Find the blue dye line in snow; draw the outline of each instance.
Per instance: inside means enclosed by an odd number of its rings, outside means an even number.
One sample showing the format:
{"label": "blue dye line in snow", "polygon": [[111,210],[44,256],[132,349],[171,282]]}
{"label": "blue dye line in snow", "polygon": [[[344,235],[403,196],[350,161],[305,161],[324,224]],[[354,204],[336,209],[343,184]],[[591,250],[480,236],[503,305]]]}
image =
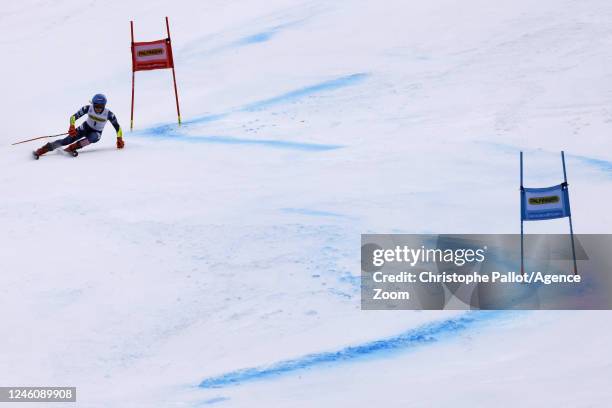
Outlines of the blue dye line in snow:
{"label": "blue dye line in snow", "polygon": [[272,31],[267,31],[247,36],[233,43],[238,46],[248,45],[253,44],[267,42],[272,38],[276,31],[270,30]]}
{"label": "blue dye line in snow", "polygon": [[231,145],[253,145],[281,149],[305,151],[325,151],[338,149],[344,147],[340,145],[322,144],[289,141],[265,139],[252,139],[238,138],[226,136],[188,136],[178,133],[154,133],[149,135],[159,139],[179,140],[184,142],[199,143],[226,144]]}
{"label": "blue dye line in snow", "polygon": [[[142,130],[136,132],[137,135],[146,136],[149,134],[153,134],[155,136],[162,136],[177,131],[177,126],[174,122],[173,124],[163,124],[155,126]],[[199,118],[183,122],[182,125],[187,125],[197,123],[204,123],[216,121],[224,118],[230,114],[228,113],[223,113],[221,114],[211,114],[199,117]]]}
{"label": "blue dye line in snow", "polygon": [[294,101],[307,96],[325,91],[329,91],[357,84],[369,76],[367,73],[357,73],[351,75],[345,76],[316,84],[285,93],[278,96],[256,102],[243,106],[238,110],[248,112],[267,108],[267,107],[275,105]]}
{"label": "blue dye line in snow", "polygon": [[[250,112],[264,109],[274,105],[291,102],[318,93],[337,89],[357,84],[367,78],[370,75],[366,73],[356,73],[294,90],[274,97],[250,103],[240,107],[232,109],[228,112],[217,114],[209,114],[184,121],[182,124],[185,126],[207,123],[223,119],[233,113],[242,112]],[[177,130],[177,124],[163,124],[147,128],[137,133],[144,136],[148,133],[152,133],[156,135],[163,134]]]}
{"label": "blue dye line in snow", "polygon": [[308,20],[313,16],[304,18],[267,28],[255,33],[246,35],[231,42],[216,46],[207,50],[202,48],[202,45],[206,45],[220,35],[209,35],[192,41],[180,49],[183,59],[187,57],[200,57],[214,54],[239,47],[254,45],[269,41],[278,34],[288,29],[296,27]]}
{"label": "blue dye line in snow", "polygon": [[230,47],[238,47],[251,45],[266,42],[270,40],[282,31],[286,29],[294,27],[298,25],[305,20],[296,20],[298,21],[291,22],[273,27],[255,34],[251,34],[239,39],[231,44],[230,43]]}
{"label": "blue dye line in snow", "polygon": [[212,398],[204,401],[203,400],[202,405],[211,405],[216,404],[222,402],[228,401],[231,398],[225,397],[215,397],[217,398]]}
{"label": "blue dye line in snow", "polygon": [[605,160],[599,159],[583,156],[568,154],[567,157],[574,158],[587,164],[591,166],[595,167],[604,172],[611,173],[612,175],[612,161]]}
{"label": "blue dye line in snow", "polygon": [[220,388],[238,385],[248,382],[272,378],[291,373],[317,367],[349,362],[368,357],[389,355],[389,353],[403,351],[451,338],[460,334],[498,316],[505,312],[493,311],[480,311],[476,312],[469,312],[459,317],[431,323],[408,331],[397,336],[348,347],[334,351],[311,354],[298,358],[278,362],[270,365],[237,370],[204,379],[198,386],[202,388]]}
{"label": "blue dye line in snow", "polygon": [[[255,145],[283,149],[288,149],[306,151],[322,151],[338,149],[344,146],[339,145],[311,143],[277,140],[239,138],[224,136],[187,136],[181,133],[176,124],[160,124],[134,133],[138,136],[148,136],[198,143],[209,143]],[[263,109],[275,105],[291,102],[310,95],[356,84],[368,77],[368,73],[356,73],[291,91],[271,98],[251,103],[224,113],[214,114],[209,114],[182,122],[184,126],[207,123],[223,119],[233,113],[238,112],[250,112]]]}
{"label": "blue dye line in snow", "polygon": [[[536,153],[559,154],[559,152],[551,152],[543,149],[523,148],[507,144],[484,141],[478,141],[476,143],[492,147],[503,152],[511,154],[517,154],[521,151],[528,153]],[[594,158],[585,156],[570,154],[566,154],[566,157],[575,159],[582,162],[603,172],[612,173],[612,161]]]}

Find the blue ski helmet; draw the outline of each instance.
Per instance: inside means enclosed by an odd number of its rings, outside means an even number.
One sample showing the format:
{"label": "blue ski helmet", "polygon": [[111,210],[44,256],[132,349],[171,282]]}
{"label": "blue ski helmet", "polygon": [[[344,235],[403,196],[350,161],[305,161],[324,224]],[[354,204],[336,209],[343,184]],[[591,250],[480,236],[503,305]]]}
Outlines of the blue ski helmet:
{"label": "blue ski helmet", "polygon": [[102,94],[96,94],[92,99],[92,103],[95,105],[102,105],[103,107],[105,106],[107,102],[107,98]]}

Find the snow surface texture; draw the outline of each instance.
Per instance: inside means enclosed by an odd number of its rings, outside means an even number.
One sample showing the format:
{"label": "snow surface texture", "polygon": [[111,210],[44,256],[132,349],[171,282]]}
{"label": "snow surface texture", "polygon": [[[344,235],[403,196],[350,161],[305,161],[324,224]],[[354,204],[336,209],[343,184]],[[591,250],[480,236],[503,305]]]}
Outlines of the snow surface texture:
{"label": "snow surface texture", "polygon": [[[610,312],[471,313],[359,311],[359,233],[518,233],[518,150],[526,151],[526,186],[546,186],[561,182],[559,150],[566,150],[576,233],[606,233],[611,231],[612,165],[612,84],[609,71],[612,55],[612,3],[604,0],[434,1],[185,1],[90,2],[67,0],[10,2],[2,5],[0,50],[5,57],[0,68],[3,115],[0,154],[2,188],[0,302],[0,385],[77,385],[79,407],[310,407],[314,406],[467,407],[609,407],[612,372]],[[126,132],[126,150],[116,151],[110,125],[99,143],[86,148],[76,160],[53,152],[35,163],[27,155],[42,143],[8,146],[16,140],[65,130],[69,116],[97,92],[104,92],[125,130],[129,128],[130,79],[129,20],[134,18],[137,41],[164,37],[163,16],[170,15],[184,126],[177,128],[169,71],[137,73],[135,132]],[[566,232],[565,220],[528,224],[528,232]]]}

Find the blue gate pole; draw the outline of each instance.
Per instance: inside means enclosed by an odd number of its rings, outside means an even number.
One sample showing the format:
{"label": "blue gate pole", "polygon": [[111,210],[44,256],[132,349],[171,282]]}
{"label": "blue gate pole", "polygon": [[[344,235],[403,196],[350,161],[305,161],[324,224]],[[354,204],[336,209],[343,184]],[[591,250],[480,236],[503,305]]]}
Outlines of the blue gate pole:
{"label": "blue gate pole", "polygon": [[[575,249],[574,238],[572,218],[571,211],[568,217],[569,219],[570,235],[573,260],[574,270],[574,274],[576,275],[578,274],[577,269],[577,265]],[[561,151],[561,155],[563,168],[564,182],[564,189],[568,189],[566,169],[564,151]],[[567,193],[568,198],[570,193]]]}
{"label": "blue gate pole", "polygon": [[520,204],[521,212],[520,216],[521,222],[521,275],[524,275],[524,237],[523,214],[524,197],[523,184],[523,153],[521,150],[520,155],[520,192],[521,206]]}

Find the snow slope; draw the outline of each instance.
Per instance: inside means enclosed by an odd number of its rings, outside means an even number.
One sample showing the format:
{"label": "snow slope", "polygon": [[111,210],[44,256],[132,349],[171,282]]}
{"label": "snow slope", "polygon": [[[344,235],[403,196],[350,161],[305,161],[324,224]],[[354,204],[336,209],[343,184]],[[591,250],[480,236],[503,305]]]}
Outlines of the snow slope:
{"label": "snow slope", "polygon": [[[0,19],[4,34],[0,48],[13,62],[0,67],[3,118],[0,135],[1,225],[0,322],[0,385],[74,385],[80,407],[327,406],[607,406],[610,396],[606,381],[612,374],[608,312],[461,313],[457,312],[364,312],[359,307],[359,234],[367,232],[448,233],[510,233],[518,231],[518,150],[526,151],[527,184],[537,186],[560,182],[559,150],[566,150],[575,227],[578,233],[609,233],[612,223],[608,210],[612,181],[609,135],[612,127],[612,84],[608,70],[612,56],[611,3],[601,0],[423,2],[387,1],[134,1],[85,3],[65,0],[3,4]],[[136,39],[151,40],[164,36],[163,16],[170,16],[184,126],[176,127],[170,72],[137,73],[135,132],[126,132],[126,150],[115,151],[113,128],[75,159],[52,153],[35,163],[28,156],[37,143],[9,146],[14,140],[63,131],[70,116],[96,92],[104,92],[125,130],[129,127],[130,78],[129,19],[135,19]],[[529,225],[529,232],[565,232],[565,221]]]}

